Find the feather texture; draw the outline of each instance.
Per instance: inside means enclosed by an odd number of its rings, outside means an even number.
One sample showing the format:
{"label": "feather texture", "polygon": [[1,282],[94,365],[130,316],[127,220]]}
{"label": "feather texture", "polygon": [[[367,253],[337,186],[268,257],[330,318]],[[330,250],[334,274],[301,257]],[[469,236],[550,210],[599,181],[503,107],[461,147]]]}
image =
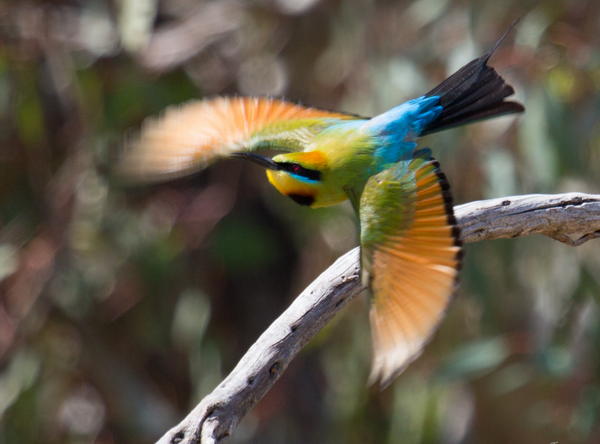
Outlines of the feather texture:
{"label": "feather texture", "polygon": [[[387,170],[372,178],[373,182],[367,185],[360,204],[374,207],[371,215],[361,214],[362,231],[361,235],[363,268],[370,285],[372,296],[370,316],[373,347],[373,365],[370,379],[371,384],[380,378],[382,386],[386,386],[413,360],[420,355],[423,348],[442,318],[456,286],[461,258],[461,249],[447,182],[436,160],[429,160],[429,151],[421,151],[411,163],[406,174],[400,179],[395,179],[393,169]],[[386,189],[399,200],[396,214],[391,215],[380,195],[375,204],[370,200],[375,196],[373,186]],[[381,236],[372,237],[372,232],[380,230]],[[388,225],[391,220],[400,218],[400,222]]]}
{"label": "feather texture", "polygon": [[127,141],[125,153],[120,169],[121,176],[133,182],[147,182],[167,180],[187,175],[204,168],[218,159],[235,151],[249,151],[261,148],[276,149],[286,151],[301,151],[316,134],[332,124],[342,121],[358,119],[358,117],[348,114],[331,112],[302,106],[286,101],[269,98],[240,97],[236,98],[219,98],[203,101],[194,101],[183,105],[169,108],[158,118],[150,118],[145,121],[140,135]]}

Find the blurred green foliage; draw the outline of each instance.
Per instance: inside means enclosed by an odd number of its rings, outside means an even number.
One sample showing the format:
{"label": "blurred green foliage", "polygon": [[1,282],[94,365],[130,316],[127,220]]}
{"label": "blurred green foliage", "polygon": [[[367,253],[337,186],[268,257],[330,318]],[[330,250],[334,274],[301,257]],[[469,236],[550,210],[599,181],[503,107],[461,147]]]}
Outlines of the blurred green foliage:
{"label": "blurred green foliage", "polygon": [[[52,0],[0,2],[0,443],[152,443],[179,420],[231,370],[245,351],[305,286],[341,254],[356,244],[355,218],[348,205],[315,211],[298,207],[272,189],[259,169],[228,160],[195,177],[142,189],[125,189],[110,174],[126,132],[171,104],[218,94],[271,94],[330,109],[372,116],[428,90],[464,63],[486,51],[518,16],[523,19],[492,58],[492,65],[514,86],[528,113],[425,137],[420,146],[431,146],[449,177],[457,203],[512,194],[578,191],[600,193],[600,3],[594,0],[503,1],[459,0],[278,0],[249,2],[177,0]],[[544,237],[468,244],[461,289],[440,329],[421,357],[384,392],[365,388],[370,360],[367,303],[359,297],[306,347],[271,391],[243,421],[231,441],[254,443],[596,443],[600,441],[600,251],[596,240],[574,250]]]}

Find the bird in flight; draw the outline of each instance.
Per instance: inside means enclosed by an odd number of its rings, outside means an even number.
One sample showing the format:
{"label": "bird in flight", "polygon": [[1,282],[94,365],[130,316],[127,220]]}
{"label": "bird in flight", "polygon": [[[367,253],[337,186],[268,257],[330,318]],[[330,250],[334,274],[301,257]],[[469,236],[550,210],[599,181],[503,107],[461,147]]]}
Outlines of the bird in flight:
{"label": "bird in flight", "polygon": [[[127,142],[119,173],[128,180],[138,182],[164,181],[196,173],[221,158],[232,157],[248,160],[265,168],[270,183],[281,193],[301,205],[317,208],[337,204],[349,199],[358,216],[360,229],[362,279],[370,294],[370,318],[373,349],[373,360],[370,381],[386,386],[420,353],[440,322],[457,285],[462,253],[448,182],[429,149],[416,149],[418,137],[486,119],[525,111],[520,103],[504,100],[515,91],[486,63],[510,29],[488,53],[470,62],[429,92],[370,119],[346,113],[326,111],[272,98],[256,97],[212,98],[169,108],[159,117],[146,119],[139,135]],[[257,153],[262,150],[281,151],[272,158]]]}

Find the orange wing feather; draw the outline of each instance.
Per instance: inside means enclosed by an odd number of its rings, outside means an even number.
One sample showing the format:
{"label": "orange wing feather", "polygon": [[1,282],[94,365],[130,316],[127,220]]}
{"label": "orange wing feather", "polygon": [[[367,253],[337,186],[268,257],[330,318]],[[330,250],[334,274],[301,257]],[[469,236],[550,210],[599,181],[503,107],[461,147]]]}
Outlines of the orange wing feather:
{"label": "orange wing feather", "polygon": [[297,144],[285,145],[286,139],[294,143],[294,137],[311,137],[303,128],[303,120],[308,127],[321,119],[349,120],[356,116],[310,108],[281,100],[266,98],[218,98],[202,101],[195,101],[179,106],[168,108],[160,117],[147,119],[142,126],[141,135],[126,142],[125,154],[120,168],[120,174],[129,180],[138,181],[151,181],[172,179],[203,169],[218,158],[236,151],[252,150],[261,141],[261,135],[268,140],[279,139],[279,144],[270,148],[291,151],[299,150]]}
{"label": "orange wing feather", "polygon": [[436,160],[430,160],[414,172],[416,188],[413,221],[408,229],[402,228],[400,233],[387,236],[385,240],[373,246],[370,264],[370,280],[373,297],[370,315],[374,357],[370,382],[380,379],[383,387],[389,384],[410,362],[418,357],[442,318],[457,284],[461,258],[461,249],[447,182]]}

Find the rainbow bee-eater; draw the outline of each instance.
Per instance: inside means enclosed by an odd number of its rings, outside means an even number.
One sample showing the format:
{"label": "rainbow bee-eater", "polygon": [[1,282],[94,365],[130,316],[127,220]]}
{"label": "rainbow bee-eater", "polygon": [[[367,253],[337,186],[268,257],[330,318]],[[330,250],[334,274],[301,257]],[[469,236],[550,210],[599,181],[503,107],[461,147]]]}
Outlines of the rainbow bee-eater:
{"label": "rainbow bee-eater", "polygon": [[[480,120],[525,111],[521,104],[504,100],[515,91],[486,63],[503,38],[487,54],[470,62],[431,91],[371,119],[344,113],[331,112],[270,98],[235,97],[196,101],[168,109],[160,118],[146,120],[139,136],[127,143],[120,171],[129,179],[146,182],[172,179],[197,172],[224,156],[249,160],[265,168],[269,181],[278,191],[301,205],[317,208],[337,204],[349,199],[358,216],[360,227],[361,261],[363,281],[370,294],[370,317],[373,347],[371,382],[378,380],[385,386],[417,357],[441,320],[456,286],[462,253],[447,180],[428,149],[416,150],[418,137]],[[271,158],[255,153],[264,149],[284,152]]]}

